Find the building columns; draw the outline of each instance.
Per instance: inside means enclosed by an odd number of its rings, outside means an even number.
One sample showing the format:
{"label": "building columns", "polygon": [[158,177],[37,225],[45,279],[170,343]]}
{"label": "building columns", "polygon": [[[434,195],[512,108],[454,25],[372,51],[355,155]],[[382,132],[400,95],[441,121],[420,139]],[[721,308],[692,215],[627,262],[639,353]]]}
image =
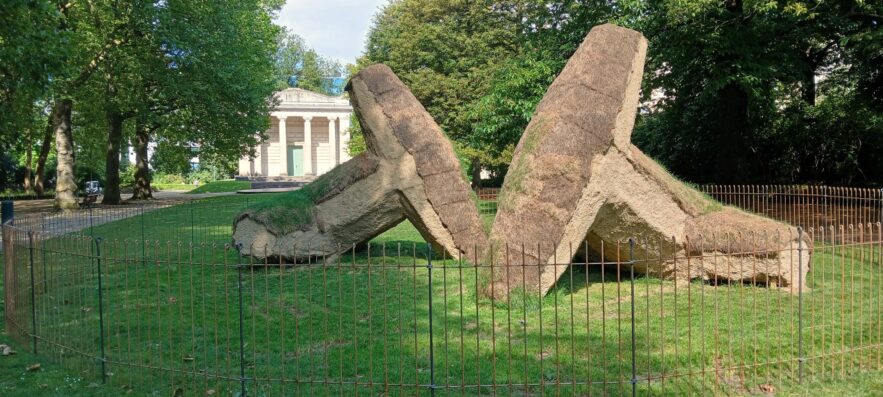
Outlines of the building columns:
{"label": "building columns", "polygon": [[329,148],[330,160],[330,166],[329,170],[334,168],[338,163],[337,159],[336,130],[335,125],[336,117],[328,117],[329,142],[330,150]]}
{"label": "building columns", "polygon": [[347,150],[349,139],[349,132],[350,120],[349,116],[340,117],[340,141],[338,153],[339,153],[339,162],[342,163],[350,159]]}
{"label": "building columns", "polygon": [[258,142],[256,148],[254,157],[250,160],[251,162],[250,176],[261,176],[266,175],[267,170],[262,170],[262,154],[263,142],[259,133],[256,137],[256,142]]}
{"label": "building columns", "polygon": [[304,148],[303,152],[304,168],[304,175],[309,176],[315,175],[314,171],[312,168],[312,137],[311,124],[312,116],[304,116]]}
{"label": "building columns", "polygon": [[280,154],[280,162],[279,175],[287,176],[288,172],[287,168],[288,158],[286,120],[287,116],[277,116],[279,121],[278,128],[279,132]]}

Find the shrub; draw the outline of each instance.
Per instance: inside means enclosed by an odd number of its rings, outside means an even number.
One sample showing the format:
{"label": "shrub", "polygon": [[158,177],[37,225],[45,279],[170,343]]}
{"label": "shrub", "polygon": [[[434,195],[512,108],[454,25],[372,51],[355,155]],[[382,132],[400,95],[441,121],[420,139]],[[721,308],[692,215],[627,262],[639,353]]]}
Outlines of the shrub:
{"label": "shrub", "polygon": [[177,174],[171,174],[157,173],[153,175],[152,182],[158,184],[183,184],[188,183],[186,179],[183,175]]}
{"label": "shrub", "polygon": [[120,171],[120,187],[129,187],[134,186],[135,180],[136,166],[133,164],[129,164],[125,169]]}

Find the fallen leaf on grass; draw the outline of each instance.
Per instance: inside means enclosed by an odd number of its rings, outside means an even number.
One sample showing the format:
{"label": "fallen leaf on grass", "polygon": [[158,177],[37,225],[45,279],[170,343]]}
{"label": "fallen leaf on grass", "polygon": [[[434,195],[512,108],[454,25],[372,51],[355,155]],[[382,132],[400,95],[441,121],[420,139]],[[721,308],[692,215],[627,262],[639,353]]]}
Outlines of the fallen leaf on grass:
{"label": "fallen leaf on grass", "polygon": [[31,372],[40,370],[41,368],[41,364],[37,363],[29,365],[26,368],[27,371],[31,371]]}
{"label": "fallen leaf on grass", "polygon": [[760,386],[759,384],[759,389],[763,392],[769,394],[773,394],[777,391],[776,390],[774,386],[769,384],[761,384]]}
{"label": "fallen leaf on grass", "polygon": [[16,352],[9,346],[4,344],[0,344],[0,352],[3,356],[7,356],[16,354]]}

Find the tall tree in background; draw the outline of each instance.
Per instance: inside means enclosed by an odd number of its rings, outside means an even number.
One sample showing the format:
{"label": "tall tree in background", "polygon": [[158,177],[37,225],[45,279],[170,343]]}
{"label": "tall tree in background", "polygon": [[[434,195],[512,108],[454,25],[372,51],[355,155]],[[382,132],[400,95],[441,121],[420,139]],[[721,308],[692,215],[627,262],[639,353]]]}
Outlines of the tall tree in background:
{"label": "tall tree in background", "polygon": [[515,1],[500,1],[493,9],[506,16],[514,30],[515,40],[515,52],[507,59],[500,59],[491,79],[490,87],[484,95],[470,104],[468,114],[473,130],[466,143],[469,147],[476,148],[482,155],[482,163],[499,175],[505,174],[516,144],[531,118],[536,106],[556,76],[593,26],[614,20],[613,2],[594,0],[564,1],[552,2],[529,0]]}
{"label": "tall tree in background", "polygon": [[50,77],[56,75],[63,69],[65,49],[63,43],[66,37],[58,29],[61,17],[55,2],[46,1],[7,0],[0,3],[0,150],[7,151],[18,134],[24,130],[34,128],[35,119],[32,115],[43,111],[37,102],[46,96],[50,87]]}
{"label": "tall tree in background", "polygon": [[[258,135],[269,127],[267,115],[272,104],[270,98],[277,82],[274,55],[277,51],[276,42],[281,30],[271,22],[272,15],[282,3],[255,0],[248,2],[179,1],[167,1],[159,10],[157,27],[154,33],[163,62],[155,68],[149,83],[141,86],[141,108],[134,127],[136,145],[136,177],[133,198],[145,198],[150,194],[146,144],[152,135],[183,146],[198,145],[200,158],[238,158],[246,154],[258,142]],[[221,64],[216,62],[218,52],[225,54]]]}
{"label": "tall tree in background", "polygon": [[728,0],[724,1],[655,1],[637,2],[635,27],[644,32],[650,41],[648,65],[644,88],[647,96],[655,95],[656,102],[640,119],[635,132],[636,142],[680,175],[696,182],[731,183],[793,181],[838,183],[853,183],[857,177],[868,183],[883,176],[871,177],[863,170],[875,167],[873,162],[862,161],[862,154],[881,132],[882,125],[871,116],[859,122],[848,120],[844,106],[861,111],[866,96],[857,87],[860,74],[875,57],[866,55],[858,56],[863,38],[880,37],[881,5],[861,2],[817,1],[806,2],[789,0],[772,2]]}
{"label": "tall tree in background", "polygon": [[127,38],[108,14],[107,2],[83,4],[70,1],[60,1],[57,6],[61,17],[55,32],[68,38],[65,55],[62,60],[66,67],[52,80],[51,110],[48,128],[54,132],[57,157],[55,206],[62,209],[72,209],[78,207],[76,195],[77,187],[75,175],[75,149],[73,135],[72,117],[74,106],[74,97],[78,91],[90,82],[111,51],[127,42]]}
{"label": "tall tree in background", "polygon": [[[43,194],[45,179],[45,165],[52,145],[54,130],[52,125],[47,125],[44,131],[38,124],[46,120],[46,98],[51,97],[53,85],[49,78],[57,78],[65,73],[70,49],[65,44],[68,38],[67,32],[62,29],[63,17],[68,5],[64,2],[11,0],[0,3],[0,151],[6,152],[10,150],[13,142],[23,131],[43,130],[41,148],[36,160],[36,165],[33,175],[34,182],[33,187],[38,194]],[[33,167],[28,165],[28,171]]]}
{"label": "tall tree in background", "polygon": [[515,0],[460,1],[456,0],[400,0],[387,5],[375,18],[361,64],[384,63],[391,67],[409,87],[441,126],[456,143],[461,156],[469,158],[474,186],[479,180],[479,171],[484,168],[496,170],[499,175],[504,174],[514,148],[536,105],[558,72],[592,26],[608,21],[613,7],[608,1],[573,0],[565,1]]}
{"label": "tall tree in background", "polygon": [[517,18],[511,11],[511,3],[516,4],[521,2],[504,2],[488,0],[467,1],[457,0],[401,0],[385,6],[375,18],[373,26],[369,34],[364,56],[359,64],[383,63],[389,66],[407,85],[447,134],[460,145],[461,154],[469,158],[473,169],[479,169],[480,159],[488,155],[485,147],[465,145],[476,132],[470,113],[471,104],[489,92],[492,78],[502,63],[517,52],[516,39],[521,27]]}
{"label": "tall tree in background", "polygon": [[284,32],[279,36],[278,49],[275,55],[275,59],[279,89],[295,87],[328,95],[340,95],[340,81],[347,71],[339,62],[322,56],[312,49],[308,47],[301,37],[290,32]]}

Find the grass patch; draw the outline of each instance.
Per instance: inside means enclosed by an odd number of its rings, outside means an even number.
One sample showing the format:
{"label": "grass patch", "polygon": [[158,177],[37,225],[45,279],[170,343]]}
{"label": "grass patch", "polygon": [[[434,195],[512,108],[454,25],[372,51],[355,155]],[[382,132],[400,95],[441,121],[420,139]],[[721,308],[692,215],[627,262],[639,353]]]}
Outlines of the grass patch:
{"label": "grass patch", "polygon": [[211,193],[234,192],[240,190],[250,189],[252,184],[248,181],[228,180],[223,180],[219,181],[215,181],[204,184],[188,192],[189,194]]}

